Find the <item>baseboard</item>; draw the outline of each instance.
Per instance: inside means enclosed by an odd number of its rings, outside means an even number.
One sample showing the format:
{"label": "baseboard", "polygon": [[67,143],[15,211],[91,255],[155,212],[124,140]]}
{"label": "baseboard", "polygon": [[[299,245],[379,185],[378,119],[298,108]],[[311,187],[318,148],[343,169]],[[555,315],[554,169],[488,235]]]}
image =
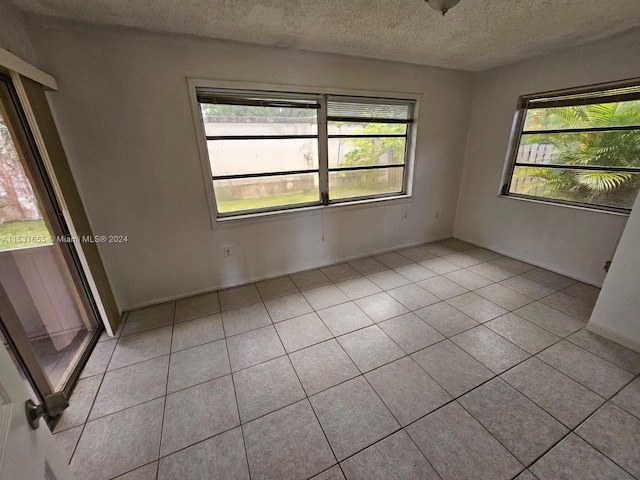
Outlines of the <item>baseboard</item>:
{"label": "baseboard", "polygon": [[264,275],[255,276],[249,277],[238,282],[225,283],[213,288],[208,288],[188,293],[165,297],[146,302],[139,303],[123,306],[121,311],[125,312],[163,303],[180,300],[189,297],[212,292],[243,285],[257,282],[312,269],[322,268],[368,256],[378,255],[401,249],[414,247],[422,244],[434,242],[452,237],[452,234],[425,240],[414,241],[389,248],[378,249],[361,253],[357,255],[337,258],[330,263],[311,264],[301,270],[287,271],[280,271],[270,272]]}
{"label": "baseboard", "polygon": [[620,334],[608,328],[590,321],[587,325],[587,330],[599,335],[623,346],[640,353],[640,342]]}

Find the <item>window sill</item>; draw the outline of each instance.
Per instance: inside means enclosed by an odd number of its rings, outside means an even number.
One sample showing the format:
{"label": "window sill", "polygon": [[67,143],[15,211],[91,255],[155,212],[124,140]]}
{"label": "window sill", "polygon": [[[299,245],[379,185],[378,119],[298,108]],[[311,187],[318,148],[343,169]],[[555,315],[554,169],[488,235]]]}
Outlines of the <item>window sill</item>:
{"label": "window sill", "polygon": [[318,205],[282,210],[216,218],[214,224],[214,228],[221,228],[262,222],[271,220],[282,219],[288,219],[292,217],[313,214],[321,214],[327,212],[343,211],[353,209],[372,208],[370,207],[398,205],[414,202],[412,195],[403,194],[390,197],[367,199],[353,201],[341,203],[335,203],[327,205]]}
{"label": "window sill", "polygon": [[594,207],[583,206],[557,202],[550,200],[541,199],[502,194],[498,194],[498,198],[514,200],[546,205],[557,207],[561,207],[591,212],[593,213],[606,214],[618,216],[628,217],[631,212],[623,212]]}

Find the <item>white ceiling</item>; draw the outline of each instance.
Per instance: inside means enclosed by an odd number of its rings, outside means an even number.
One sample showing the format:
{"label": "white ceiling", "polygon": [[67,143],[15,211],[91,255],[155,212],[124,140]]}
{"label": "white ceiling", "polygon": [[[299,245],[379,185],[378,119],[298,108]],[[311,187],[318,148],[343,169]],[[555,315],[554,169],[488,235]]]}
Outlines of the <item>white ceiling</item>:
{"label": "white ceiling", "polygon": [[99,24],[135,27],[150,31],[186,34],[313,51],[326,52],[476,71],[487,69],[609,36],[621,31],[640,25],[640,0],[463,0],[443,17],[421,0],[11,0],[19,9],[37,14],[58,17]]}

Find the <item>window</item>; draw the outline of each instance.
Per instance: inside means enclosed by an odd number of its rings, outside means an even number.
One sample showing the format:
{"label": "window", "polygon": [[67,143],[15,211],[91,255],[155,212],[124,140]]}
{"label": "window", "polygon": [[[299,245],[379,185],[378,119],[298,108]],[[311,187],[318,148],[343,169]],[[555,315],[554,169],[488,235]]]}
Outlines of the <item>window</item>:
{"label": "window", "polygon": [[516,140],[512,148],[507,178],[501,194],[613,211],[629,212],[640,188],[640,85],[627,83],[521,97],[516,118]]}
{"label": "window", "polygon": [[218,218],[296,208],[402,195],[407,193],[407,165],[410,131],[413,120],[414,100],[405,100],[311,94],[288,94],[280,92],[247,91],[195,88],[203,122]]}
{"label": "window", "polygon": [[412,115],[412,104],[407,102],[393,103],[377,99],[345,98],[331,96],[327,97],[328,145],[329,199],[342,200],[363,197],[384,196],[404,192],[404,178],[407,154],[407,137]]}

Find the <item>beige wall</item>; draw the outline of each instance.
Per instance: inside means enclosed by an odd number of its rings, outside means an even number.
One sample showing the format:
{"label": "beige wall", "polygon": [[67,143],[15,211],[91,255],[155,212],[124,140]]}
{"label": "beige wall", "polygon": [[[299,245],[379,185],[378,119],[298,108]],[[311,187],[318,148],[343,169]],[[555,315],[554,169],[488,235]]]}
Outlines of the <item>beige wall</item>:
{"label": "beige wall", "polygon": [[[130,30],[87,26],[38,18],[30,23],[31,36],[44,62],[43,69],[57,78],[60,91],[48,95],[95,234],[128,234],[127,244],[100,245],[100,251],[121,308],[128,308],[318,266],[370,252],[446,237],[452,233],[474,78],[472,74],[448,70],[176,36],[147,34]],[[186,77],[251,82],[261,82],[325,88],[419,93],[423,95],[420,111],[413,201],[362,207],[345,207],[281,216],[259,221],[234,223],[212,230],[187,89]],[[235,257],[223,260],[223,247],[232,246]]]}
{"label": "beige wall", "polygon": [[37,51],[32,42],[27,24],[25,15],[15,7],[7,2],[0,2],[0,47],[10,52],[35,66],[39,66]]}
{"label": "beige wall", "polygon": [[475,90],[454,234],[458,237],[589,283],[601,285],[605,276],[603,265],[612,258],[615,246],[625,226],[627,216],[498,197],[517,100],[520,95],[618,80],[640,76],[640,30],[634,30],[605,40],[479,74]]}

